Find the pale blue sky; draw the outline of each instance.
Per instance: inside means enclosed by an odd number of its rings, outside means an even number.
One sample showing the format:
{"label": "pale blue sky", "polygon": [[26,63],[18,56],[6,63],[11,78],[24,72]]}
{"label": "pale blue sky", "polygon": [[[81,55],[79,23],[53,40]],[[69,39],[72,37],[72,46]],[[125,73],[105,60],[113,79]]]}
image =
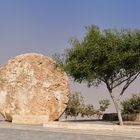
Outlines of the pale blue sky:
{"label": "pale blue sky", "polygon": [[[6,63],[8,59],[16,55],[23,53],[32,52],[36,52],[45,54],[50,56],[55,53],[62,53],[64,49],[69,47],[68,40],[73,37],[82,38],[85,31],[84,27],[91,24],[95,24],[102,28],[119,28],[123,27],[128,28],[140,28],[140,0],[0,0],[0,65]],[[75,90],[81,91],[88,102],[95,102],[96,105],[98,100],[107,96],[104,86],[99,87],[101,88],[95,89],[96,88],[87,89],[86,86],[81,86],[73,83],[72,88]],[[133,86],[131,86],[127,92],[127,96],[128,95],[133,92],[140,92],[139,82],[140,80],[136,81]]]}

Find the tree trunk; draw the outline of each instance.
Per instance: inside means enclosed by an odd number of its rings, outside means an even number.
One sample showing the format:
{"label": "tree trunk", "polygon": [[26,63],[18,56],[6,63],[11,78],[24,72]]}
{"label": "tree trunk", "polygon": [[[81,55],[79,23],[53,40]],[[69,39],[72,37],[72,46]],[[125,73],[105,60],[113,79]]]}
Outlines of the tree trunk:
{"label": "tree trunk", "polygon": [[116,100],[114,96],[113,96],[111,92],[110,91],[110,95],[112,99],[117,113],[120,126],[121,125],[123,125],[123,122],[121,112],[120,105],[119,101]]}
{"label": "tree trunk", "polygon": [[119,106],[119,103],[116,101],[114,101],[115,108],[118,115],[119,124],[122,125],[123,125],[122,115],[121,114],[121,110]]}

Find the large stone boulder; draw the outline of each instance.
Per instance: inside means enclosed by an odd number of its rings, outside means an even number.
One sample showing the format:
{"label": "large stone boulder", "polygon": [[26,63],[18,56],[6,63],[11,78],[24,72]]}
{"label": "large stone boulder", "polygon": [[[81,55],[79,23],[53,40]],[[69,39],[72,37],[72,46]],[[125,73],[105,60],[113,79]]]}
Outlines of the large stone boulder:
{"label": "large stone boulder", "polygon": [[[61,69],[57,67],[55,62],[51,59],[43,55],[39,54],[32,53],[30,54],[26,54],[20,55],[8,61],[8,63],[0,69],[0,113],[4,116],[6,120],[11,121],[14,119],[12,118],[18,118],[20,124],[21,123],[25,123],[27,122],[24,122],[24,116],[28,123],[30,123],[30,120],[27,119],[30,118],[32,123],[36,124],[37,122],[32,122],[32,120],[42,120],[46,117],[48,121],[58,120],[60,116],[61,116],[65,109],[68,101],[69,89],[68,79],[65,73]],[[16,120],[13,121],[16,122]]]}

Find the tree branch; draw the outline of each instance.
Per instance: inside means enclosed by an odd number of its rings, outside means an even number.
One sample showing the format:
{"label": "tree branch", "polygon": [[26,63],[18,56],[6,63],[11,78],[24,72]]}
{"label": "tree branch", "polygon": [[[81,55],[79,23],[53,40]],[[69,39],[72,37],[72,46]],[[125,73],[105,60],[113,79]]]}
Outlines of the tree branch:
{"label": "tree branch", "polygon": [[[113,84],[115,82],[120,80],[121,79],[123,78],[121,77],[128,77],[128,74],[126,74],[122,76],[113,80],[111,80],[111,83],[109,84]],[[112,79],[114,78],[110,78]]]}
{"label": "tree branch", "polygon": [[112,90],[109,83],[108,84],[108,80],[105,79],[104,83],[105,83],[110,94],[111,92],[112,94]]}
{"label": "tree branch", "polygon": [[[136,74],[132,74],[134,75],[131,75],[127,78],[123,80],[117,84],[112,87],[112,89],[113,89],[120,85],[124,82],[130,79],[132,78],[130,77],[132,77]],[[121,78],[120,77],[120,79],[121,79]]]}
{"label": "tree branch", "polygon": [[[133,74],[133,76],[132,75],[130,79],[128,79],[128,80],[124,86],[122,90],[118,99],[118,102],[120,100],[124,92],[133,81],[137,78],[140,73],[139,71],[135,76]],[[132,76],[133,77],[134,76],[135,77],[131,80]]]}

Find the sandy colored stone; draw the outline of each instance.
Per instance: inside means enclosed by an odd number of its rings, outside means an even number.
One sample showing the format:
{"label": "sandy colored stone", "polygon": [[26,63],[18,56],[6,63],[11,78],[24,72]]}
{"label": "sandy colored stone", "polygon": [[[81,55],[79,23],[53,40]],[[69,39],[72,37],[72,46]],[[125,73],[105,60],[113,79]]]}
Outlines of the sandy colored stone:
{"label": "sandy colored stone", "polygon": [[99,132],[103,131],[105,132],[106,130],[107,134],[109,132],[121,132],[125,134],[126,132],[128,133],[132,133],[137,132],[135,133],[140,134],[140,128],[139,126],[127,125],[129,126],[125,125],[124,126],[118,125],[116,125],[112,124],[114,125],[107,124],[109,125],[101,124],[88,123],[90,122],[86,123],[74,122],[48,122],[45,124],[43,124],[43,127],[50,128],[65,129],[78,130],[76,129],[83,130],[89,131],[90,130],[92,132],[96,130],[97,131],[101,131]]}
{"label": "sandy colored stone", "polygon": [[12,123],[19,124],[43,124],[48,122],[49,120],[48,116],[44,115],[21,115],[23,116],[19,115],[13,115]]}
{"label": "sandy colored stone", "polygon": [[47,116],[49,121],[57,120],[61,116],[65,109],[68,101],[69,89],[68,79],[67,76],[60,68],[56,67],[56,63],[51,59],[43,55],[39,54],[32,53],[30,54],[26,54],[20,55],[8,61],[8,63],[0,69],[0,112],[8,121],[12,121],[14,115],[24,116],[27,115],[32,115],[36,116],[41,115],[45,115]]}

